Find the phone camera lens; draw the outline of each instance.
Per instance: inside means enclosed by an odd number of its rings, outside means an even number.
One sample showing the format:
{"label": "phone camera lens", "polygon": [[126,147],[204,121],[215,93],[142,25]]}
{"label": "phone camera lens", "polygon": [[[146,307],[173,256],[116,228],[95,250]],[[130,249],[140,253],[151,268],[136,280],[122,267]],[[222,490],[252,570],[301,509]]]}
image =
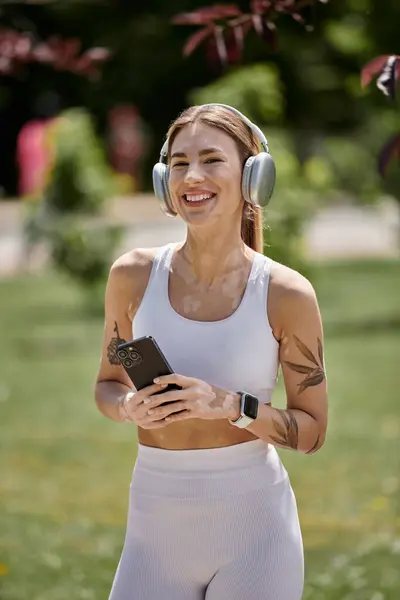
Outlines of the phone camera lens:
{"label": "phone camera lens", "polygon": [[133,366],[133,361],[128,358],[124,359],[123,363],[126,368],[129,368]]}
{"label": "phone camera lens", "polygon": [[130,360],[137,364],[141,362],[142,361],[142,357],[140,353],[138,352],[136,348],[132,347],[130,347],[129,350],[129,356]]}
{"label": "phone camera lens", "polygon": [[122,349],[123,350],[119,350],[118,353],[119,358],[124,359],[128,357],[128,354],[126,350]]}

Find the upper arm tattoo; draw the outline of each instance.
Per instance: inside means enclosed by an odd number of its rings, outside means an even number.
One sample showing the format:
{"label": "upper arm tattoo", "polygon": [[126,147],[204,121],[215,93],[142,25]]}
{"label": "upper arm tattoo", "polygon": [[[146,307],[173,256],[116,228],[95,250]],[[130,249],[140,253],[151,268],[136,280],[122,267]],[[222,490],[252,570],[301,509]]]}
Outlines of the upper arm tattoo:
{"label": "upper arm tattoo", "polygon": [[297,364],[288,361],[284,361],[287,366],[294,371],[306,375],[306,376],[298,385],[298,394],[302,393],[306,388],[318,385],[323,382],[325,378],[323,349],[321,340],[317,337],[318,347],[318,356],[319,362],[311,351],[298,337],[294,335],[295,344],[300,351],[314,366],[310,366]]}
{"label": "upper arm tattoo", "polygon": [[117,354],[117,347],[121,344],[127,342],[120,337],[117,323],[115,320],[115,325],[114,332],[116,333],[116,337],[112,337],[112,338],[107,348],[107,354],[110,364],[115,365],[119,365],[121,364]]}

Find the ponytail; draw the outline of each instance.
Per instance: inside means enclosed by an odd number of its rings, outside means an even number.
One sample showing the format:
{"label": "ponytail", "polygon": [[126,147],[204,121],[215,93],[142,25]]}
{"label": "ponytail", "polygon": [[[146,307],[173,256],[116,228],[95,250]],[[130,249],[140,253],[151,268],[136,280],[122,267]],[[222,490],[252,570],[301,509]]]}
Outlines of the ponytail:
{"label": "ponytail", "polygon": [[255,251],[263,254],[264,248],[264,239],[261,207],[245,203],[243,209],[241,227],[241,235],[245,244]]}

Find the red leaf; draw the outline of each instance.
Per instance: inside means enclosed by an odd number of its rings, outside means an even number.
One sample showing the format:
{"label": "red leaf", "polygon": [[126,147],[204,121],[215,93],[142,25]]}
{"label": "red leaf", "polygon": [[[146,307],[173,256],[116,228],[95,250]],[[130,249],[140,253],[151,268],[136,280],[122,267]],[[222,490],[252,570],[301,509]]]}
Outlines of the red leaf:
{"label": "red leaf", "polygon": [[213,31],[214,35],[210,36],[206,44],[206,49],[207,59],[219,75],[227,66],[228,64],[228,54],[225,42],[223,33],[220,28],[215,27]]}
{"label": "red leaf", "polygon": [[362,87],[366,87],[372,80],[375,77],[381,72],[386,62],[390,55],[383,55],[377,57],[373,59],[369,62],[362,68],[361,75],[361,83]]}
{"label": "red leaf", "polygon": [[47,43],[41,42],[33,50],[32,55],[34,60],[41,63],[50,63],[54,62],[55,58],[54,52]]}
{"label": "red leaf", "polygon": [[202,12],[204,16],[210,20],[225,19],[238,16],[243,12],[235,5],[220,5],[216,5],[202,9],[195,12]]}
{"label": "red leaf", "polygon": [[392,137],[384,146],[381,151],[379,155],[378,162],[378,170],[382,177],[384,177],[386,173],[388,167],[391,161],[396,158],[400,159],[400,133]]}
{"label": "red leaf", "polygon": [[10,59],[14,58],[14,54],[15,54],[14,50],[16,41],[16,35],[11,32],[7,31],[1,40],[0,47],[0,51],[2,56]]}
{"label": "red leaf", "polygon": [[99,47],[95,47],[86,51],[83,56],[86,57],[90,58],[91,61],[95,63],[105,62],[106,61],[111,57],[111,53],[107,48]]}
{"label": "red leaf", "polygon": [[[305,7],[315,3],[314,0],[299,0],[295,3],[294,8],[297,13]],[[326,3],[330,0],[318,0],[323,3]]]}
{"label": "red leaf", "polygon": [[228,18],[237,16],[241,14],[240,9],[235,5],[216,5],[211,7],[207,7],[188,13],[181,13],[172,18],[172,24],[183,25],[206,25],[215,20]]}
{"label": "red leaf", "polygon": [[16,59],[22,61],[27,62],[31,53],[32,45],[31,39],[26,35],[21,35],[16,42],[14,48],[14,54]]}
{"label": "red leaf", "polygon": [[61,50],[63,45],[63,41],[59,36],[53,35],[47,40],[48,45],[55,51],[59,51]]}
{"label": "red leaf", "polygon": [[244,39],[245,37],[252,27],[252,22],[250,18],[246,18],[248,19],[246,21],[239,25],[233,26],[233,28],[237,42],[238,46],[243,50]]}
{"label": "red leaf", "polygon": [[381,73],[378,78],[377,83],[378,88],[384,95],[389,96],[393,101],[395,98],[396,87],[397,71],[398,65],[400,61],[400,58],[394,55],[389,57],[384,66]]}
{"label": "red leaf", "polygon": [[[262,14],[268,11],[273,8],[273,4],[272,4],[271,0],[252,0],[250,6],[251,13]],[[275,2],[275,5],[277,5],[277,2]]]}
{"label": "red leaf", "polygon": [[69,70],[74,64],[81,47],[81,44],[79,40],[75,39],[62,40],[57,38],[52,38],[50,41],[50,45],[54,48],[55,56],[56,54],[55,68],[62,70]]}
{"label": "red leaf", "polygon": [[228,27],[225,31],[225,39],[227,55],[227,60],[228,64],[234,64],[240,61],[242,55],[244,38],[245,32],[246,34],[244,25],[238,25],[234,27]]}
{"label": "red leaf", "polygon": [[92,62],[90,58],[86,55],[83,55],[74,63],[73,70],[78,73],[82,73],[88,70],[92,66]]}
{"label": "red leaf", "polygon": [[253,15],[253,19],[254,27],[259,36],[271,46],[274,51],[276,49],[277,35],[276,31],[276,27],[274,23],[270,21],[268,21],[266,17],[259,15]]}
{"label": "red leaf", "polygon": [[241,59],[244,43],[244,38],[253,26],[252,20],[252,16],[247,14],[243,14],[238,17],[231,19],[227,22],[226,38],[228,47],[228,58],[230,63],[234,63]]}
{"label": "red leaf", "polygon": [[243,28],[245,34],[251,29],[252,25],[252,15],[250,14],[242,14],[236,18],[234,18],[230,19],[227,23],[227,25],[234,28],[238,26],[244,27]]}
{"label": "red leaf", "polygon": [[294,20],[302,25],[306,24],[305,23],[305,21],[303,17],[297,12],[293,12],[291,15]]}
{"label": "red leaf", "polygon": [[83,56],[79,58],[71,69],[71,72],[83,76],[85,76],[94,81],[100,78],[100,72],[95,64],[91,60],[88,56],[83,55]]}
{"label": "red leaf", "polygon": [[214,34],[217,53],[221,64],[225,68],[229,62],[228,58],[228,54],[226,42],[224,35],[223,29],[220,27],[216,27],[214,30]]}
{"label": "red leaf", "polygon": [[210,25],[201,29],[189,37],[183,49],[184,56],[188,56],[208,37],[213,33],[214,26]]}
{"label": "red leaf", "polygon": [[0,56],[0,74],[5,75],[7,75],[11,73],[13,69],[13,66],[11,60],[7,57]]}
{"label": "red leaf", "polygon": [[253,25],[255,30],[261,37],[263,33],[263,31],[262,16],[258,14],[254,14],[252,15]]}
{"label": "red leaf", "polygon": [[[305,24],[305,21],[299,12],[306,6],[314,4],[316,0],[252,0],[250,4],[251,8],[251,13],[258,15],[271,16],[275,13],[278,14],[287,14],[292,16],[292,18],[302,24]],[[318,0],[322,2],[326,2],[329,0]]]}

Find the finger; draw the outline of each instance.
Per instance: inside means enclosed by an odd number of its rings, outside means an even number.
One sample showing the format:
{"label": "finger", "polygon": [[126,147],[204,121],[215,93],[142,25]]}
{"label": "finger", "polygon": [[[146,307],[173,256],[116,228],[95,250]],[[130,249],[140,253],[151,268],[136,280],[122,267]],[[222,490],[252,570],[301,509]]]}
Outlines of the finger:
{"label": "finger", "polygon": [[166,406],[161,406],[157,408],[152,408],[147,411],[147,413],[151,418],[153,420],[158,420],[163,419],[172,414],[180,411],[187,410],[187,405],[186,401],[177,401],[173,403]]}
{"label": "finger", "polygon": [[164,421],[166,420],[161,420],[159,421],[142,421],[140,422],[142,423],[138,424],[138,427],[143,429],[146,430],[150,429],[152,430],[156,429],[160,429],[167,426],[169,424]]}
{"label": "finger", "polygon": [[175,384],[184,387],[188,387],[194,383],[194,379],[174,373],[163,376],[158,377],[154,379],[154,383],[158,383]]}
{"label": "finger", "polygon": [[142,389],[136,393],[138,404],[143,403],[147,404],[149,401],[149,397],[156,395],[158,393],[167,387],[168,384],[160,383],[156,383],[158,384],[153,384]]}
{"label": "finger", "polygon": [[154,395],[148,398],[146,404],[151,404],[151,408],[159,406],[164,403],[169,402],[173,402],[186,399],[186,391],[180,390],[172,390]]}
{"label": "finger", "polygon": [[168,416],[163,420],[168,424],[175,422],[187,420],[193,418],[191,411],[187,410],[174,414]]}

